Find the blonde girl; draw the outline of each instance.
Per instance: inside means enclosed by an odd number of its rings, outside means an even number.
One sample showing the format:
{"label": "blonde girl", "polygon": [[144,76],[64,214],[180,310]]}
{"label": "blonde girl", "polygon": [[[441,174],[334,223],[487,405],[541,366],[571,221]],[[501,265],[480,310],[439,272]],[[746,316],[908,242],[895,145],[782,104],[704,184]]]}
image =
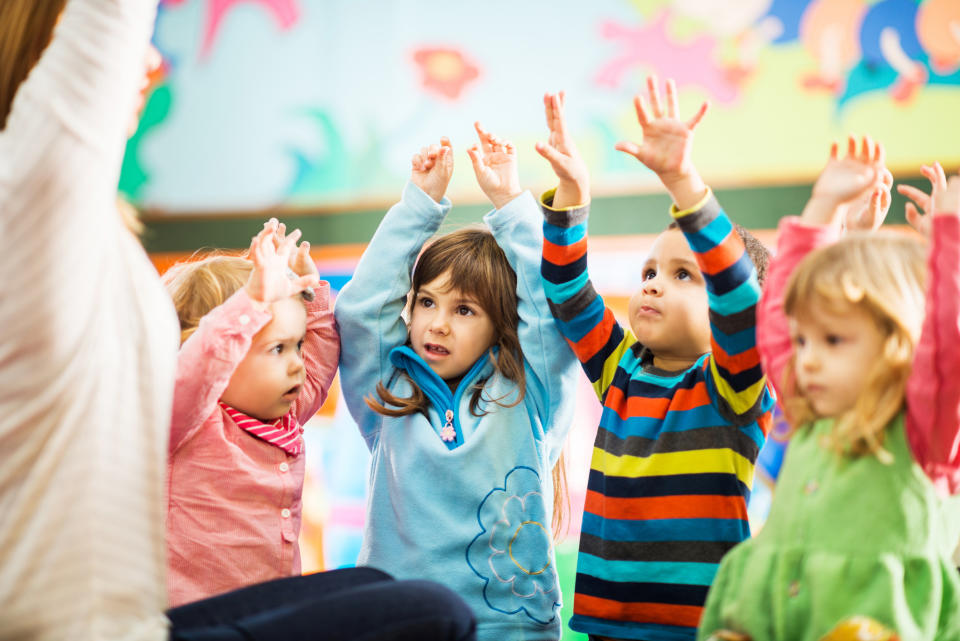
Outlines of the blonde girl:
{"label": "blonde girl", "polygon": [[465,229],[438,238],[419,253],[441,224],[451,204],[444,196],[453,168],[451,144],[446,139],[414,156],[411,179],[398,203],[386,215],[350,281],[337,299],[336,313],[342,344],[340,368],[346,402],[372,454],[367,520],[359,562],[383,569],[400,578],[421,577],[441,582],[464,598],[478,617],[478,639],[557,639],[560,635],[560,596],[552,546],[554,490],[551,476],[570,425],[576,361],[554,326],[540,281],[541,218],[534,198],[519,188],[515,149],[476,125],[483,146],[468,150],[479,184],[495,208],[484,217],[485,227]]}
{"label": "blonde girl", "polygon": [[960,488],[958,410],[960,406],[960,220],[960,178],[944,179],[936,193],[929,258],[920,238],[885,232],[855,232],[834,243],[850,203],[877,189],[882,179],[883,149],[865,138],[860,148],[851,137],[846,158],[838,157],[836,144],[801,218],[787,218],[780,225],[779,247],[761,303],[758,345],[771,380],[776,382],[795,430],[780,477],[769,519],[758,536],[736,547],[725,557],[708,597],[699,632],[701,640],[723,629],[717,638],[813,640],[859,626],[863,616],[908,640],[960,639],[960,582],[948,556],[957,537],[945,509]]}
{"label": "blonde girl", "polygon": [[306,242],[297,247],[298,230],[287,236],[275,218],[270,220],[252,242],[249,257],[216,256],[175,266],[163,276],[180,318],[182,343],[179,355],[169,447],[167,532],[169,598],[173,607],[257,582],[301,573],[298,541],[304,468],[302,426],[322,405],[335,372],[339,345],[329,304],[329,285],[320,282]]}

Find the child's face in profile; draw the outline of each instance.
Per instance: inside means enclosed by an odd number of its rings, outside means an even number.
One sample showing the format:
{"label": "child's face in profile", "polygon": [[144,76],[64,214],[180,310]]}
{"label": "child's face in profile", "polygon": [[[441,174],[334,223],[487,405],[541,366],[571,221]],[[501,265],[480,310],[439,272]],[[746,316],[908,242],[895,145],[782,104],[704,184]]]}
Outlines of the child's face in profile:
{"label": "child's face in profile", "polygon": [[654,355],[654,365],[670,370],[682,369],[692,364],[701,355],[711,350],[708,300],[704,279],[699,269],[694,255],[680,230],[672,229],[659,234],[642,269],[642,286],[631,298],[628,308],[630,327],[640,343],[651,349]]}
{"label": "child's face in profile", "polygon": [[870,314],[859,306],[849,304],[827,305],[820,301],[813,301],[802,308],[790,321],[791,337],[795,352],[795,374],[797,390],[811,405],[816,415],[824,417],[837,416],[853,408],[861,392],[868,373],[881,356],[886,337]]}
{"label": "child's face in profile", "polygon": [[300,393],[305,377],[305,371],[301,350],[306,332],[306,308],[298,296],[271,303],[272,320],[254,336],[249,350],[235,371],[220,400],[243,413],[266,422],[279,418],[289,412]]}
{"label": "child's face in profile", "polygon": [[494,340],[494,327],[491,318],[473,297],[449,287],[449,272],[445,272],[434,280],[421,286],[413,302],[409,331],[411,345],[415,353],[421,357],[439,377],[454,385],[492,345]]}

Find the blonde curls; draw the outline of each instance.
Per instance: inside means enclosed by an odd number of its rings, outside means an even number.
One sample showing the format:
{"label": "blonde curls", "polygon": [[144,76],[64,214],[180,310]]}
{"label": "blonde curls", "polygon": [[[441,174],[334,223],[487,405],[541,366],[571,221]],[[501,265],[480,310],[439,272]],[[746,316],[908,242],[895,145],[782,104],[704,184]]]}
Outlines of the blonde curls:
{"label": "blonde curls", "polygon": [[173,301],[181,326],[181,345],[196,330],[202,318],[213,309],[222,304],[246,283],[253,268],[252,262],[241,255],[229,255],[217,253],[210,253],[199,259],[192,259],[188,262],[178,263],[164,273],[162,281]]}
{"label": "blonde curls", "polygon": [[[866,372],[862,389],[852,408],[839,417],[829,439],[829,446],[839,453],[857,456],[872,454],[884,461],[889,461],[889,454],[883,447],[886,426],[903,408],[907,380],[911,371],[914,352],[923,323],[926,277],[924,244],[917,238],[893,232],[865,232],[850,234],[837,243],[812,252],[798,265],[787,286],[784,301],[785,314],[792,317],[816,304],[843,313],[853,306],[867,313],[884,337],[881,351],[872,367]],[[796,389],[795,378],[796,355],[793,354],[784,371],[785,408],[794,427],[808,424],[818,418],[809,401]]]}

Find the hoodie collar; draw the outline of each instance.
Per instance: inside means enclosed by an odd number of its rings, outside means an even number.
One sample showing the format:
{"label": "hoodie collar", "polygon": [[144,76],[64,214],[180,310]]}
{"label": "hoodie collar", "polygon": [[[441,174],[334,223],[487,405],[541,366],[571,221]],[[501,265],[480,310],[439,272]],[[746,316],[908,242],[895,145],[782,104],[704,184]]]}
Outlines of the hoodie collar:
{"label": "hoodie collar", "polygon": [[[492,370],[490,356],[496,357],[499,347],[495,346],[486,352],[476,361],[462,378],[455,391],[451,392],[449,387],[409,345],[403,345],[393,348],[389,355],[390,362],[397,368],[406,372],[421,389],[441,416],[446,418],[446,425],[441,429],[434,427],[448,448],[454,449],[463,443],[463,435],[460,425],[458,410],[463,393],[488,369]],[[453,439],[450,438],[450,428],[453,428]]]}

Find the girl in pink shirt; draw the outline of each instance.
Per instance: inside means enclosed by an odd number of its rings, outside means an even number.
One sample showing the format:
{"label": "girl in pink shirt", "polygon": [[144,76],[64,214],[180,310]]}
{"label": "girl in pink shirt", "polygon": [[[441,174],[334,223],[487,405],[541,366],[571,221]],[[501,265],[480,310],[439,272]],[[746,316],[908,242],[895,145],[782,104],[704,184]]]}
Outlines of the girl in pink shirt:
{"label": "girl in pink shirt", "polygon": [[329,301],[329,284],[320,281],[306,241],[297,246],[299,229],[286,237],[284,227],[272,218],[252,242],[248,258],[220,255],[175,266],[163,276],[180,318],[181,336],[169,447],[167,528],[169,605],[176,606],[270,579],[301,574],[298,538],[301,520],[304,465],[302,426],[324,403],[337,366],[339,342]]}

